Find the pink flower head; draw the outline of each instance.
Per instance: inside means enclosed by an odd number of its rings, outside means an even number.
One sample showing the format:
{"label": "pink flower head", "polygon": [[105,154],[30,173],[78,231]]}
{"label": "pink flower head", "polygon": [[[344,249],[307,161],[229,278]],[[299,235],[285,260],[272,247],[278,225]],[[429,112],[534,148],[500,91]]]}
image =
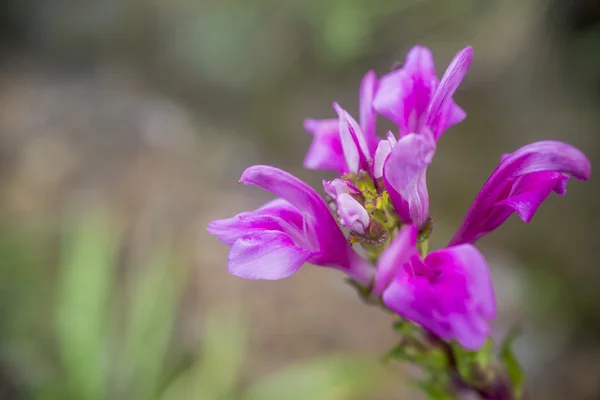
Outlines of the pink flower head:
{"label": "pink flower head", "polygon": [[[309,119],[305,120],[304,125],[305,129],[314,136],[313,141],[304,161],[304,168],[318,170],[334,170],[341,174],[350,171],[348,164],[344,155],[342,140],[340,136],[340,118],[336,119],[325,119],[321,120]],[[376,113],[372,106],[377,86],[377,78],[374,71],[369,71],[363,78],[360,88],[359,110],[360,114],[360,122],[359,129],[364,151],[369,158],[375,150],[377,142],[375,129],[376,125]]]}
{"label": "pink flower head", "polygon": [[429,218],[429,199],[426,181],[426,171],[434,156],[437,140],[446,128],[460,122],[467,115],[452,101],[452,96],[465,75],[472,60],[472,49],[468,47],[459,52],[452,61],[441,81],[437,79],[430,50],[416,45],[408,54],[405,65],[400,69],[392,72],[381,78],[374,104],[376,110],[396,123],[400,129],[400,137],[397,142],[390,140],[390,133],[387,140],[380,141],[376,150],[373,170],[376,180],[382,172],[386,188],[399,215],[404,222],[413,223],[420,229]]}
{"label": "pink flower head", "polygon": [[281,197],[254,211],[241,213],[232,218],[214,221],[209,224],[208,231],[216,236],[224,243],[231,246],[228,259],[228,267],[231,274],[248,279],[260,279],[275,280],[285,278],[293,274],[306,262],[321,266],[329,266],[343,271],[362,284],[370,282],[371,268],[350,246],[325,203],[310,186],[286,172],[270,166],[253,166],[245,170],[240,180],[243,184],[255,184]]}
{"label": "pink flower head", "polygon": [[401,136],[429,131],[436,141],[446,129],[464,120],[466,113],[453,101],[452,97],[465,75],[472,60],[472,47],[467,47],[459,52],[452,61],[441,80],[437,79],[432,53],[427,47],[415,46],[408,52],[404,65],[400,68],[385,75],[380,79],[373,106],[377,112],[394,122],[399,128]]}
{"label": "pink flower head", "polygon": [[495,319],[496,309],[496,301],[487,264],[480,252],[470,244],[450,247],[432,252],[423,259],[418,254],[416,248],[417,228],[411,225],[404,227],[381,256],[378,265],[373,293],[381,296],[385,305],[402,317],[417,323],[445,340],[455,339],[465,348],[475,350],[483,345],[490,334],[489,321]]}
{"label": "pink flower head", "polygon": [[475,199],[461,225],[450,242],[451,245],[466,243],[473,243],[481,237],[497,228],[515,211],[524,222],[529,223],[540,205],[553,191],[561,195],[566,194],[566,182],[569,174],[581,180],[588,180],[592,169],[590,162],[582,152],[573,146],[557,141],[542,141],[527,145],[510,154],[503,156],[499,165],[487,181]]}

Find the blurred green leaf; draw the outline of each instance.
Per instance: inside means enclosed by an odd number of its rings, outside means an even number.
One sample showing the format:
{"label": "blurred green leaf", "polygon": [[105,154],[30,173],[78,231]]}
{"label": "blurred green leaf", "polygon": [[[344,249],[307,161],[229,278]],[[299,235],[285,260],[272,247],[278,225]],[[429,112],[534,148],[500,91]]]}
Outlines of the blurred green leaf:
{"label": "blurred green leaf", "polygon": [[70,228],[65,238],[59,275],[57,298],[56,330],[60,354],[67,377],[67,392],[74,398],[84,400],[106,398],[106,393],[109,368],[107,346],[107,308],[112,291],[112,287],[117,239],[114,230],[109,226],[108,219],[103,213],[94,213],[78,219]]}
{"label": "blurred green leaf", "polygon": [[151,252],[150,256],[151,262],[141,267],[132,280],[131,295],[128,302],[127,324],[123,346],[119,378],[121,382],[121,390],[127,393],[132,393],[134,398],[151,399],[161,384],[161,376],[166,371],[164,367],[171,335],[177,313],[177,309],[184,287],[184,278],[188,271],[175,259],[173,251],[166,246]]}
{"label": "blurred green leaf", "polygon": [[385,389],[384,380],[386,372],[381,366],[372,359],[364,357],[338,356],[315,359],[290,366],[268,376],[251,387],[244,396],[244,400],[307,400],[341,400],[380,393]]}
{"label": "blurred green leaf", "polygon": [[424,379],[416,381],[412,381],[412,385],[418,388],[427,395],[427,399],[432,400],[456,400],[456,396],[448,392],[448,389],[451,385],[447,382],[437,379]]}
{"label": "blurred green leaf", "polygon": [[523,393],[523,387],[525,378],[524,373],[512,348],[513,343],[519,333],[515,330],[512,330],[507,336],[501,344],[499,356],[501,360],[504,364],[509,377],[513,386],[513,390],[516,398],[521,398]]}
{"label": "blurred green leaf", "polygon": [[245,353],[246,333],[239,315],[224,311],[214,311],[207,315],[200,351],[200,359],[187,371],[176,380],[167,390],[161,400],[201,399],[206,400],[222,400],[232,397],[238,384],[238,380]]}

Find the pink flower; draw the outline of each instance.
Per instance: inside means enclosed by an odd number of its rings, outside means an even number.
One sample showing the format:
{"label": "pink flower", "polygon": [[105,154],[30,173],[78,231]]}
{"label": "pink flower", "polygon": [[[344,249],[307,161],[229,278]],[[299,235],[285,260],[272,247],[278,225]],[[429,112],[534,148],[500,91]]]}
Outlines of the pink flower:
{"label": "pink flower", "polygon": [[483,345],[490,334],[489,321],[495,319],[496,309],[496,302],[488,267],[483,255],[473,246],[469,244],[454,246],[432,252],[423,259],[419,256],[416,248],[417,230],[414,225],[406,225],[381,256],[378,262],[373,294],[381,296],[385,305],[400,316],[416,323],[445,340],[456,340],[465,348],[475,350]]}
{"label": "pink flower", "polygon": [[[340,125],[339,119],[325,119],[321,120],[309,119],[305,120],[304,125],[305,129],[313,135],[313,141],[304,161],[304,167],[308,169],[319,170],[334,170],[341,174],[350,171],[342,150],[342,141],[340,138]],[[365,147],[364,151],[370,156],[375,150],[377,144],[377,140],[375,131],[376,121],[376,115],[372,105],[373,100],[377,86],[377,78],[374,71],[369,71],[363,78],[360,88],[360,134],[361,138],[364,142]]]}
{"label": "pink flower", "polygon": [[394,122],[399,127],[400,137],[412,133],[421,133],[428,130],[436,141],[447,128],[461,122],[466,117],[466,113],[452,100],[452,96],[465,76],[472,60],[472,47],[467,47],[459,52],[452,61],[441,80],[437,78],[432,54],[429,49],[421,46],[415,46],[408,52],[404,65],[400,68],[385,75],[380,79],[373,106],[377,112]]}
{"label": "pink flower", "polygon": [[499,165],[487,181],[475,199],[461,225],[449,244],[472,243],[498,227],[515,211],[524,222],[529,223],[540,205],[553,191],[561,195],[566,194],[566,184],[569,174],[581,180],[589,179],[591,172],[591,163],[582,152],[573,146],[557,141],[542,141],[527,145],[510,154],[503,156]]}
{"label": "pink flower", "polygon": [[224,243],[231,246],[228,259],[228,269],[231,274],[248,279],[262,279],[275,280],[285,278],[293,274],[306,262],[321,266],[326,266],[341,270],[362,284],[367,285],[370,281],[373,269],[352,249],[323,200],[310,186],[286,172],[270,166],[253,166],[245,170],[240,180],[243,184],[255,184],[281,197],[256,210],[239,214],[232,218],[212,221],[208,227],[208,231],[216,236]]}
{"label": "pink flower", "polygon": [[416,46],[408,53],[405,66],[381,78],[374,104],[376,110],[396,123],[400,128],[400,136],[397,143],[390,132],[387,140],[380,141],[375,153],[374,170],[375,179],[382,170],[386,188],[398,213],[404,222],[412,222],[420,229],[429,218],[429,199],[426,181],[426,171],[433,158],[436,148],[436,142],[446,128],[461,121],[467,115],[453,102],[452,97],[467,71],[472,59],[472,48],[468,47],[460,51],[454,58],[440,82],[436,77],[431,52],[424,47]]}

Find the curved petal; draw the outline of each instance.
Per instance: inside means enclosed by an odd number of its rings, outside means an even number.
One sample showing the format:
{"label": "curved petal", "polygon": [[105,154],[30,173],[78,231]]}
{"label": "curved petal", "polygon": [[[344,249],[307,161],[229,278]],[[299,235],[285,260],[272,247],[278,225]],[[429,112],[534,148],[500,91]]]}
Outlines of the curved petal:
{"label": "curved petal", "polygon": [[454,246],[432,252],[426,257],[424,262],[428,267],[441,270],[443,274],[455,273],[466,279],[467,298],[466,300],[468,305],[467,310],[488,319],[494,319],[496,316],[496,301],[488,265],[483,255],[473,245],[465,244],[464,245]]}
{"label": "curved petal", "polygon": [[339,123],[338,119],[328,119],[320,120],[308,119],[304,121],[305,130],[313,135],[313,141],[305,157],[303,164],[305,168],[313,170],[334,170],[341,174],[346,172],[346,163],[343,152],[339,134]]}
{"label": "curved petal", "polygon": [[408,53],[404,64],[401,68],[384,75],[380,80],[377,93],[373,103],[375,110],[395,123],[400,129],[401,134],[418,133],[422,130],[425,121],[427,109],[438,83],[432,53],[428,48],[421,46],[414,46]]}
{"label": "curved petal", "polygon": [[422,262],[414,254],[409,264],[405,264],[388,287],[383,293],[382,299],[389,308],[403,317],[415,322],[444,339],[455,339],[466,348],[474,350],[482,346],[490,333],[489,320],[495,318],[496,308],[495,297],[487,265],[482,255],[470,244],[443,249],[432,253]]}
{"label": "curved petal", "polygon": [[410,260],[413,255],[417,254],[416,246],[418,230],[414,225],[405,225],[381,255],[377,263],[377,269],[373,291],[373,295],[380,296],[388,286],[401,268]]}
{"label": "curved petal", "polygon": [[385,184],[398,214],[406,222],[412,222],[420,229],[429,217],[429,200],[426,182],[426,170],[435,152],[435,144],[429,135],[410,134],[399,139],[388,157],[384,167]]}
{"label": "curved petal", "polygon": [[360,190],[351,183],[338,178],[336,178],[331,181],[323,181],[323,185],[325,193],[331,198],[335,199],[343,193],[360,194]]}
{"label": "curved petal", "polygon": [[524,221],[530,221],[542,201],[554,190],[560,194],[564,194],[565,188],[565,179],[560,175],[547,174],[551,172],[569,174],[584,181],[589,178],[591,171],[591,163],[582,152],[573,146],[558,141],[543,141],[529,144],[510,154],[503,156],[500,164],[492,174],[476,197],[460,227],[450,242],[450,245],[465,243],[472,243],[487,233],[495,229],[507,219],[513,211],[518,211]]}
{"label": "curved petal", "polygon": [[393,145],[391,144],[389,140],[380,140],[375,153],[373,164],[373,179],[380,179],[383,175],[383,169],[388,157],[392,150]]}
{"label": "curved petal", "polygon": [[276,280],[288,277],[294,273],[317,252],[296,246],[290,237],[282,231],[255,231],[235,241],[230,250],[228,258],[228,269],[231,274],[247,279],[255,279]]}
{"label": "curved petal", "polygon": [[250,167],[244,171],[239,181],[245,184],[254,184],[287,200],[300,211],[306,224],[305,234],[311,245],[310,249],[320,251],[311,257],[311,262],[318,265],[338,267],[363,284],[367,284],[372,274],[368,265],[363,263],[349,244],[330,211],[325,203],[314,189],[293,175],[274,167],[261,165]]}
{"label": "curved petal", "polygon": [[369,148],[362,131],[359,125],[350,114],[336,103],[333,106],[339,117],[339,128],[341,144],[346,161],[348,170],[353,173],[358,173],[359,169],[368,170],[371,158]]}
{"label": "curved petal", "polygon": [[422,277],[413,278],[407,273],[400,273],[396,277],[383,292],[382,300],[387,307],[402,317],[418,324],[440,337],[447,340],[451,339],[453,335],[447,323],[441,318],[436,317],[440,306],[440,300],[436,294],[434,288],[426,278]]}
{"label": "curved petal", "polygon": [[472,47],[469,46],[459,52],[454,58],[447,69],[438,86],[432,98],[428,109],[427,116],[426,126],[430,127],[436,140],[440,137],[449,120],[455,120],[460,119],[460,112],[452,108],[452,97],[466,74],[472,61],[473,53]]}
{"label": "curved petal", "polygon": [[[499,207],[506,206],[508,210],[507,218],[514,210],[524,222],[529,223],[542,202],[554,191],[559,192],[564,190],[564,185],[569,176],[562,173],[558,172],[535,172],[519,178],[513,189],[513,193],[507,199],[497,202],[493,207]],[[496,221],[495,225],[498,226],[505,220]]]}
{"label": "curved petal", "polygon": [[342,225],[360,234],[365,234],[370,224],[370,218],[368,213],[364,207],[348,193],[341,193],[337,198],[337,211]]}
{"label": "curved petal", "polygon": [[248,234],[248,232],[255,230],[277,230],[285,232],[293,238],[297,239],[297,243],[304,243],[303,232],[303,219],[298,209],[285,200],[281,199],[275,199],[256,210],[248,212],[241,213],[231,218],[219,220],[215,220],[209,223],[207,228],[208,232],[216,236],[224,243],[231,246],[236,240]]}
{"label": "curved petal", "polygon": [[377,87],[377,77],[374,71],[372,69],[366,73],[361,82],[359,104],[359,114],[360,124],[371,155],[374,152],[377,145],[376,128],[376,114],[373,106],[373,102]]}

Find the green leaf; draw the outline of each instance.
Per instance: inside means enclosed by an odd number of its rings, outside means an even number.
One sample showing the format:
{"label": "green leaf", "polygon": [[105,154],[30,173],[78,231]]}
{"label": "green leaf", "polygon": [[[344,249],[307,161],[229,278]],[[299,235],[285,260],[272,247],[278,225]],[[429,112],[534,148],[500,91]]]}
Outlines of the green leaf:
{"label": "green leaf", "polygon": [[221,400],[231,398],[235,393],[241,368],[245,353],[246,333],[239,315],[223,311],[213,311],[207,316],[200,350],[201,358],[189,370],[185,372],[169,387],[161,398],[163,400],[196,399],[209,400]]}
{"label": "green leaf", "polygon": [[386,372],[380,365],[370,358],[345,356],[335,356],[315,359],[286,367],[268,376],[251,387],[243,398],[245,400],[307,400],[340,400],[365,396],[373,397],[387,388],[383,383]]}
{"label": "green leaf", "polygon": [[524,373],[512,348],[512,345],[518,334],[517,330],[512,330],[507,336],[502,343],[500,349],[499,356],[505,367],[513,387],[513,392],[517,398],[521,398],[523,393],[523,387],[525,378]]}
{"label": "green leaf", "polygon": [[65,238],[59,275],[55,322],[59,351],[67,377],[68,392],[75,398],[84,400],[101,399],[106,398],[106,390],[108,386],[107,321],[108,304],[113,288],[114,263],[117,239],[115,233],[108,224],[108,220],[102,212],[80,217],[71,228]]}
{"label": "green leaf", "polygon": [[449,392],[449,382],[444,382],[443,380],[435,379],[422,379],[424,380],[412,381],[410,386],[414,386],[418,388],[426,394],[429,400],[456,400],[456,396]]}
{"label": "green leaf", "polygon": [[152,261],[139,270],[132,280],[128,304],[127,325],[123,345],[121,361],[119,367],[120,390],[124,393],[130,393],[128,397],[147,399],[152,398],[161,382],[161,377],[166,372],[164,366],[178,305],[184,288],[184,280],[187,270],[175,259],[173,251],[165,245],[152,252],[150,257]]}

